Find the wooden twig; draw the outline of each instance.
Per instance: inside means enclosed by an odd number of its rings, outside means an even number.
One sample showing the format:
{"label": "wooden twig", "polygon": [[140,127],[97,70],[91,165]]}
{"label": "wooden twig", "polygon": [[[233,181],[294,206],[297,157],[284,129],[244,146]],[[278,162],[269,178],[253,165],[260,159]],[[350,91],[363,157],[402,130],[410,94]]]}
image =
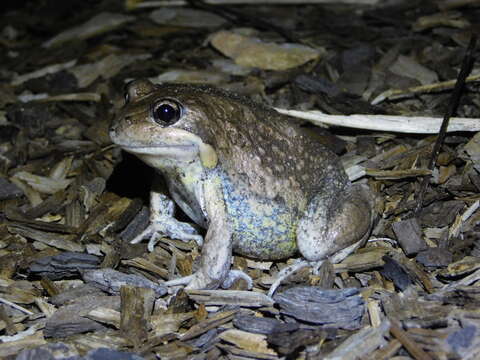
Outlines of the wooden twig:
{"label": "wooden twig", "polygon": [[427,354],[424,350],[420,348],[420,346],[409,337],[407,333],[396,324],[395,321],[391,321],[390,330],[391,334],[403,345],[412,356],[414,358],[418,360],[433,360],[431,356]]}
{"label": "wooden twig", "polygon": [[[381,0],[205,0],[205,4],[218,5],[261,5],[259,4],[268,5],[288,5],[292,4],[296,5],[303,4],[327,4],[336,3],[362,5],[376,5]],[[152,1],[126,0],[125,4],[128,10],[132,10],[138,8],[146,8],[168,6],[184,6],[188,4],[188,0],[166,0]]]}
{"label": "wooden twig", "polygon": [[[432,134],[437,134],[441,127],[442,119],[440,118],[409,116],[411,117],[400,116],[378,115],[365,115],[361,114],[347,115],[331,115],[325,114],[319,111],[303,111],[282,109],[276,108],[277,111],[283,114],[306,120],[316,125],[321,126],[327,125],[362,129],[369,130],[405,133]],[[480,119],[468,118],[452,118],[447,129],[448,132],[462,131],[475,132],[480,131]]]}
{"label": "wooden twig", "polygon": [[456,8],[478,3],[478,0],[445,0],[437,4],[440,10],[444,11],[454,9]]}
{"label": "wooden twig", "polygon": [[[436,162],[446,135],[450,119],[457,110],[463,88],[465,84],[465,81],[472,68],[474,61],[473,54],[477,38],[476,34],[472,34],[470,41],[465,54],[455,87],[450,98],[447,110],[444,116],[441,127],[432,152],[428,167],[429,170],[433,170],[435,166]],[[423,200],[431,175],[429,175],[424,177],[418,193],[417,204],[415,211],[415,215],[420,211],[423,205]]]}
{"label": "wooden twig", "polygon": [[34,315],[34,313],[30,311],[25,308],[18,305],[3,298],[0,298],[0,303],[4,303],[4,304],[16,309],[29,315]]}
{"label": "wooden twig", "polygon": [[[456,79],[430,84],[418,86],[402,90],[398,89],[391,89],[384,92],[380,94],[374,99],[370,102],[373,106],[385,100],[390,100],[411,97],[417,94],[437,92],[454,88],[455,84],[458,83]],[[475,75],[468,76],[465,80],[465,82],[472,82],[480,80],[480,74],[473,74]]]}
{"label": "wooden twig", "polygon": [[480,205],[480,202],[477,200],[466,209],[461,215],[459,214],[456,218],[454,222],[449,229],[448,236],[449,239],[453,238],[458,237],[462,228],[463,224],[470,218],[473,213],[477,211]]}

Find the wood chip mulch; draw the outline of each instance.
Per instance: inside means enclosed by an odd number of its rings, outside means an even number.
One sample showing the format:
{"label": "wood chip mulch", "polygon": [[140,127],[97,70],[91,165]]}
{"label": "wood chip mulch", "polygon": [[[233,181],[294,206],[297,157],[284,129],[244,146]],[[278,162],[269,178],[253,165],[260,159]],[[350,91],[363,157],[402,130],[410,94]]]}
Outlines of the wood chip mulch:
{"label": "wood chip mulch", "polygon": [[[433,170],[428,169],[436,137],[431,134],[365,130],[331,126],[329,130],[304,123],[338,154],[352,179],[366,182],[379,195],[379,220],[368,243],[337,265],[325,260],[319,269],[302,268],[283,281],[272,298],[266,295],[277,274],[296,260],[266,262],[235,256],[232,267],[248,273],[254,282],[252,291],[241,278],[228,290],[187,290],[167,288],[163,281],[191,274],[197,268],[200,251],[196,244],[165,238],[149,253],[145,242],[133,245],[129,243],[149,222],[148,195],[154,171],[113,145],[107,131],[113,115],[123,104],[123,86],[131,79],[147,77],[155,81],[206,83],[248,96],[277,108],[320,111],[334,115],[393,115],[407,118],[426,116],[441,119],[448,112],[454,86],[471,37],[480,30],[480,5],[478,1],[402,1],[370,0],[348,5],[336,0],[326,4],[210,4],[190,0],[182,6],[164,7],[153,1],[5,1],[0,19],[0,332],[0,359],[446,359],[480,359],[480,134],[469,130],[447,133]],[[478,126],[480,119],[480,61],[475,62],[470,70],[455,115]],[[421,210],[415,214],[422,179],[430,175]],[[470,54],[475,61],[480,55],[479,45]],[[237,41],[243,44],[240,50],[229,47]]]}

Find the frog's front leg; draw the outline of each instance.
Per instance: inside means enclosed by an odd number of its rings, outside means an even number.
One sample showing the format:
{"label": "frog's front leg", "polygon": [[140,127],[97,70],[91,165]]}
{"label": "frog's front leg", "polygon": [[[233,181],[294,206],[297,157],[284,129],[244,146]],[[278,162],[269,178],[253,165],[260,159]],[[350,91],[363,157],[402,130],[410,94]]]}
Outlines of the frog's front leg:
{"label": "frog's front leg", "polygon": [[207,232],[201,253],[200,268],[193,275],[166,282],[168,286],[187,284],[187,289],[214,289],[221,285],[228,277],[230,269],[232,256],[232,233],[231,226],[228,219],[221,187],[218,179],[208,179],[204,185],[204,195],[206,211],[208,215],[209,222]]}
{"label": "frog's front leg", "polygon": [[188,241],[195,240],[199,246],[202,246],[203,242],[202,236],[198,234],[196,229],[191,224],[178,221],[174,217],[174,202],[165,195],[159,192],[152,190],[150,194],[150,224],[143,232],[134,238],[131,242],[133,244],[141,242],[144,238],[149,238],[148,250],[153,252],[155,244],[159,241],[159,239],[163,236],[188,242]]}
{"label": "frog's front leg", "polygon": [[353,185],[347,184],[345,189],[341,191],[327,191],[317,194],[311,201],[297,229],[297,245],[302,255],[309,261],[317,261],[329,258],[334,263],[342,260],[365,242],[370,233],[374,217],[374,197],[367,185]]}

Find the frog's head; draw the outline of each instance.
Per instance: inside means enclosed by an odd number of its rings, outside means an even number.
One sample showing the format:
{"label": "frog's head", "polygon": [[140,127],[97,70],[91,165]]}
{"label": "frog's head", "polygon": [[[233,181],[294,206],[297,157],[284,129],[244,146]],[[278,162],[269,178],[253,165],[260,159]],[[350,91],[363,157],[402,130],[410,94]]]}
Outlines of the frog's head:
{"label": "frog's head", "polygon": [[113,142],[129,152],[133,153],[152,166],[159,167],[159,163],[164,160],[176,162],[184,161],[188,162],[199,158],[204,166],[210,168],[215,167],[218,160],[215,150],[203,140],[199,133],[207,120],[205,114],[196,106],[195,91],[189,91],[190,87],[183,85],[171,85],[157,86],[144,78],[130,83],[126,86],[125,105],[112,123],[110,130],[110,136]]}

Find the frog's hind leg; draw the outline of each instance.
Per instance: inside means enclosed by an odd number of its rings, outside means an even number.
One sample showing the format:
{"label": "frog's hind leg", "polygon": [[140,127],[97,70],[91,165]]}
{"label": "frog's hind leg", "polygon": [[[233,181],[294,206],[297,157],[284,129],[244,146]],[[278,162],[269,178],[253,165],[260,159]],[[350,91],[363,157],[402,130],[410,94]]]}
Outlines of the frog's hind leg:
{"label": "frog's hind leg", "polygon": [[310,202],[303,216],[300,220],[297,230],[297,245],[304,258],[310,261],[317,261],[329,258],[334,263],[342,260],[364,243],[369,236],[373,221],[373,205],[374,199],[367,185],[352,185],[348,184],[343,191],[323,192],[316,195]]}
{"label": "frog's hind leg", "polygon": [[332,184],[333,190],[320,193],[313,198],[299,224],[297,231],[297,246],[305,259],[299,259],[295,262],[278,273],[267,295],[271,297],[283,281],[295,272],[305,267],[312,267],[314,273],[318,272],[319,267],[327,257],[333,263],[340,262],[351,253],[364,244],[370,233],[374,217],[373,212],[374,198],[366,185],[347,185],[344,191],[340,191]]}

